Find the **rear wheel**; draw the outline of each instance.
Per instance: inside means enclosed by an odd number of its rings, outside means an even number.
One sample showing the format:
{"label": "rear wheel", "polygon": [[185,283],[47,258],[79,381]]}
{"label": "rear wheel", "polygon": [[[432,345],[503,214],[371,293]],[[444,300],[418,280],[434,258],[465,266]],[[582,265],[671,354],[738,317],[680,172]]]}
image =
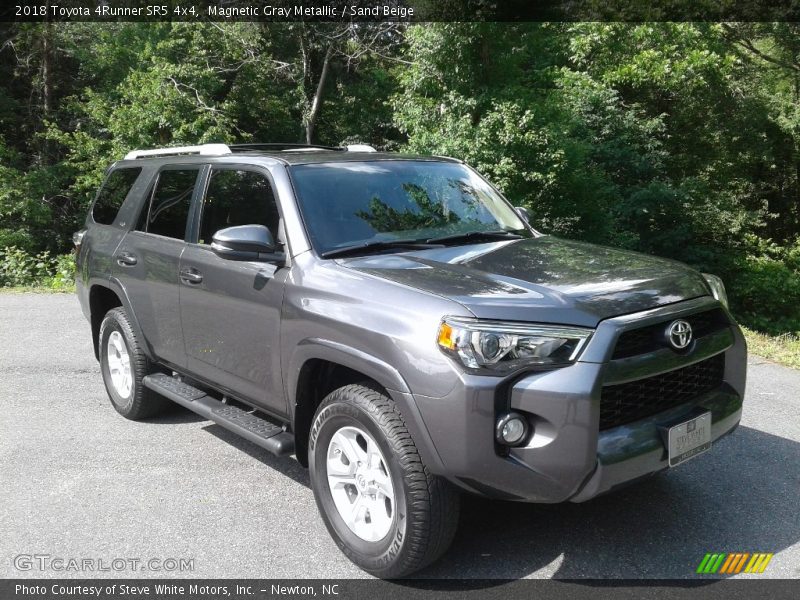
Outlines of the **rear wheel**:
{"label": "rear wheel", "polygon": [[328,530],[344,554],[365,571],[382,578],[402,577],[423,568],[441,556],[449,546],[456,531],[460,495],[450,484],[428,472],[394,402],[383,393],[365,385],[348,385],[332,392],[319,407],[313,423],[309,443],[309,468],[316,501]]}
{"label": "rear wheel", "polygon": [[124,309],[120,307],[108,311],[101,324],[99,334],[99,350],[101,370],[106,389],[112,404],[119,413],[129,419],[136,420],[154,416],[169,406],[169,401],[143,386],[142,380],[148,374],[156,370],[144,353],[134,332]]}

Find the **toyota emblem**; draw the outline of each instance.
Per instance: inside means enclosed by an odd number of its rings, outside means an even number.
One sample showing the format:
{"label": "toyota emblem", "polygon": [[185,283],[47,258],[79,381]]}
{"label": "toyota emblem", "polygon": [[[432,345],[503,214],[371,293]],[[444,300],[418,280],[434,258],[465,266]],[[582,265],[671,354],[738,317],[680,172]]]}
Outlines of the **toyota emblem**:
{"label": "toyota emblem", "polygon": [[692,329],[690,324],[684,320],[676,320],[669,325],[666,332],[667,338],[672,346],[676,349],[681,350],[686,348],[692,342]]}

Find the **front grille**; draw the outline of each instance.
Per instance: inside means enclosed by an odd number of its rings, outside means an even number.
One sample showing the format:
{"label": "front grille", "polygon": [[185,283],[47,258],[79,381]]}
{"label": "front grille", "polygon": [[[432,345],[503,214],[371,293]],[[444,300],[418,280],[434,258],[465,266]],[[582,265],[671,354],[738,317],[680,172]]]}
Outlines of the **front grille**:
{"label": "front grille", "polygon": [[[664,334],[666,328],[675,318],[661,322],[624,332],[620,336],[611,359],[614,360],[646,353],[665,347]],[[729,326],[729,322],[723,310],[718,308],[682,317],[680,317],[691,325],[694,339],[699,338]]]}
{"label": "front grille", "polygon": [[604,430],[645,418],[685,403],[720,386],[723,380],[725,361],[724,354],[720,354],[703,361],[658,375],[626,383],[604,386],[601,391],[600,414],[600,429]]}

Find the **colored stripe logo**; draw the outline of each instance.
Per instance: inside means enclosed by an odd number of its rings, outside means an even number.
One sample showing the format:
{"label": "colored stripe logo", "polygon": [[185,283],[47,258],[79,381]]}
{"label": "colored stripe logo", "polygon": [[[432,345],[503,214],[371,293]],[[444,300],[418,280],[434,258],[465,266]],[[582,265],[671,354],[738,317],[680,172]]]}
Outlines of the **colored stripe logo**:
{"label": "colored stripe logo", "polygon": [[737,574],[742,572],[747,573],[763,573],[774,555],[773,553],[745,553],[738,552],[734,553],[707,553],[697,568],[696,573],[701,574]]}

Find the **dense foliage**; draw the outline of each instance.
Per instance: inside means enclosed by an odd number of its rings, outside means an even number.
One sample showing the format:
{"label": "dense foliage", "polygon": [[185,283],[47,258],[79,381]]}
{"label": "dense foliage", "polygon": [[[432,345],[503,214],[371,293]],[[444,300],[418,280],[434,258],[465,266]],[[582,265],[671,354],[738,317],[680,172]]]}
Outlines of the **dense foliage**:
{"label": "dense foliage", "polygon": [[74,287],[75,275],[75,263],[72,254],[64,254],[57,256],[53,256],[47,250],[34,254],[15,247],[0,248],[0,287],[44,287],[54,290],[69,290]]}
{"label": "dense foliage", "polygon": [[14,246],[28,253],[66,251],[107,165],[130,148],[213,141],[310,141],[327,144],[360,141],[391,149],[462,157],[488,176],[516,204],[528,207],[538,228],[546,232],[668,256],[724,276],[737,316],[752,326],[769,332],[800,331],[800,27],[792,24],[445,23],[410,26],[379,24],[130,23],[110,24],[0,24],[0,247]]}

